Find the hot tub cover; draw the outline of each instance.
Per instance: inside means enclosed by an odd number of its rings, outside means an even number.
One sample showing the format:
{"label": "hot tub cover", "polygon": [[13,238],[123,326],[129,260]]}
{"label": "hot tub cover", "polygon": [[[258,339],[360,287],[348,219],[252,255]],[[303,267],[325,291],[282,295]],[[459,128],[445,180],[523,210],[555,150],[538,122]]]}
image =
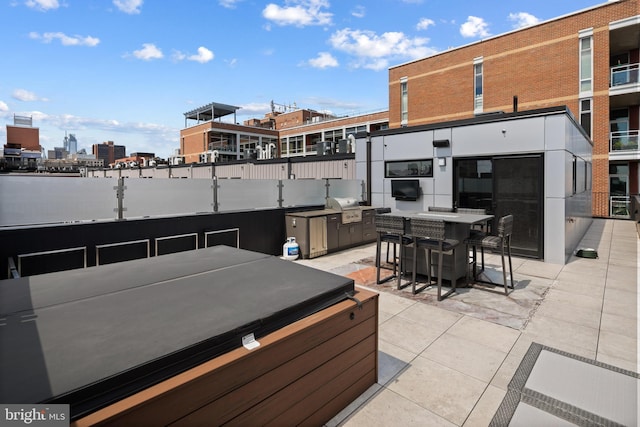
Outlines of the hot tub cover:
{"label": "hot tub cover", "polygon": [[267,255],[224,246],[209,248],[103,266],[0,281],[0,403],[69,403],[73,420],[80,417],[242,345],[242,337],[252,332],[258,338],[345,299],[354,292],[353,280]]}

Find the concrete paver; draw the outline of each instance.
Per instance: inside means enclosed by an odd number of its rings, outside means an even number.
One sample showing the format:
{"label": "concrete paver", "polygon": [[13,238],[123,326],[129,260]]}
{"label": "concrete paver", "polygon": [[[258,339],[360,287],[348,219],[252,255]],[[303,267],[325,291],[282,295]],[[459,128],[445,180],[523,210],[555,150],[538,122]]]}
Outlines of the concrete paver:
{"label": "concrete paver", "polygon": [[[487,426],[504,397],[509,383],[531,343],[535,342],[638,373],[638,235],[633,221],[595,219],[578,247],[596,247],[599,257],[595,259],[573,257],[563,266],[514,257],[515,290],[505,297],[502,287],[483,289],[479,287],[463,288],[446,300],[438,302],[432,286],[414,297],[408,289],[396,291],[394,281],[375,285],[375,244],[365,246],[316,259],[295,261],[318,268],[354,278],[356,284],[379,292],[379,382],[326,425],[331,426],[383,426],[400,425]],[[486,253],[487,273],[501,279],[500,257]]]}

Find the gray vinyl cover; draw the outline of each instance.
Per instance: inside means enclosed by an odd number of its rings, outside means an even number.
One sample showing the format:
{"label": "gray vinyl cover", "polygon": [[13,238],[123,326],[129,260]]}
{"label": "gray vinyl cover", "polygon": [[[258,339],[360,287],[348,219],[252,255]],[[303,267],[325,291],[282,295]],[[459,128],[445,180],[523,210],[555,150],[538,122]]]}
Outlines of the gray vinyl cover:
{"label": "gray vinyl cover", "polygon": [[242,336],[252,333],[258,338],[353,295],[354,285],[351,279],[318,270],[272,256],[223,246],[215,247],[96,267],[0,281],[0,403],[69,403],[73,420],[230,350],[242,346]]}

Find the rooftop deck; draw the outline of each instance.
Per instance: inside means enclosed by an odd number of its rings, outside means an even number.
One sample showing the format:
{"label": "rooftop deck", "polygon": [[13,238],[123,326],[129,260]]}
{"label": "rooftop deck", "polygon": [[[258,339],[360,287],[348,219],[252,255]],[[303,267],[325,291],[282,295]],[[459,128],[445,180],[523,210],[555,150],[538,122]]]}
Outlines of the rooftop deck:
{"label": "rooftop deck", "polygon": [[[579,247],[597,249],[599,259],[573,257],[565,266],[514,257],[515,289],[506,298],[499,287],[495,292],[473,288],[464,288],[440,303],[435,297],[435,289],[428,289],[413,297],[408,287],[398,292],[392,284],[375,285],[375,244],[309,260],[295,261],[300,263],[354,278],[356,284],[380,292],[379,325],[379,370],[378,383],[329,422],[327,426],[411,425],[488,426],[509,390],[510,383],[533,342],[600,364],[612,365],[616,369],[638,372],[638,258],[640,241],[633,221],[595,219]],[[488,274],[500,274],[500,257],[486,255]],[[624,410],[638,418],[638,380],[636,375],[635,395]],[[597,413],[598,408],[583,408]]]}

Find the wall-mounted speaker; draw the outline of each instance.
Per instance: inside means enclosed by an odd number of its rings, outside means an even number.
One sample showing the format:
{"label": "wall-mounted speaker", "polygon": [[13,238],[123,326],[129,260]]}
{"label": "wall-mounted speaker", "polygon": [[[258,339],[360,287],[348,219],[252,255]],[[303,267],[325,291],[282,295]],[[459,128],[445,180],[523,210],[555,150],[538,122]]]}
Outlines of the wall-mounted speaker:
{"label": "wall-mounted speaker", "polygon": [[443,139],[445,140],[434,140],[433,142],[433,146],[437,148],[448,147],[450,146],[450,141],[447,139]]}

